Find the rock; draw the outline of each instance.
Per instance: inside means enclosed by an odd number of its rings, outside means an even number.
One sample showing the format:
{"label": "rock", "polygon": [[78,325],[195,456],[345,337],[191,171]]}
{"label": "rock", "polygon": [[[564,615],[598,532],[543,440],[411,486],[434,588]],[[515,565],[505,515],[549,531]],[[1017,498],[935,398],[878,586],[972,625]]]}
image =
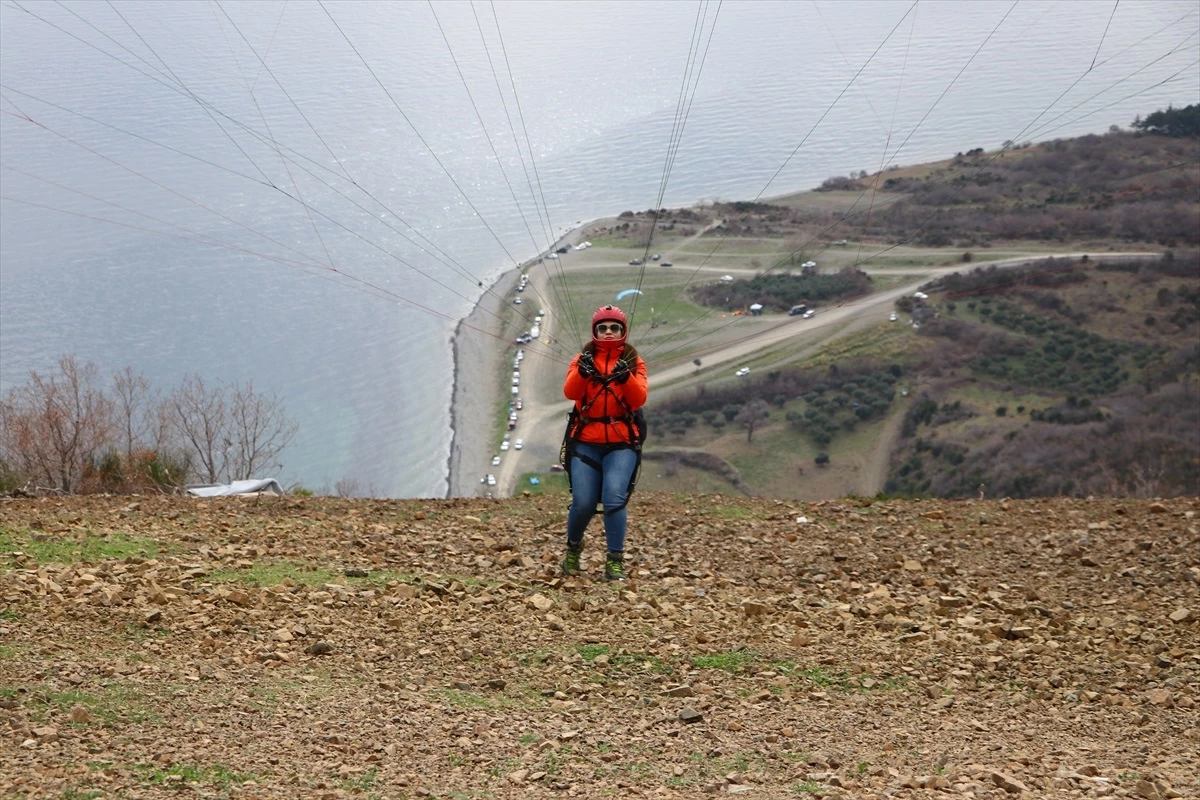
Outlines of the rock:
{"label": "rock", "polygon": [[770,610],[769,606],[761,603],[750,601],[744,601],[742,604],[743,613],[748,617],[753,617],[764,616],[768,614]]}
{"label": "rock", "polygon": [[77,704],[71,709],[70,716],[71,722],[80,724],[90,722],[92,719],[89,709],[81,704]]}
{"label": "rock", "polygon": [[335,648],[331,643],[324,641],[318,641],[307,647],[305,651],[307,654],[316,656],[325,655],[333,652]]}
{"label": "rock", "polygon": [[32,729],[32,733],[38,742],[43,744],[56,742],[60,739],[58,728],[51,726],[44,726]]}
{"label": "rock", "polygon": [[1187,608],[1180,608],[1169,614],[1169,619],[1174,623],[1183,623],[1192,619],[1192,611]]}
{"label": "rock", "polygon": [[692,697],[696,694],[690,685],[680,685],[678,686],[672,687],[660,692],[660,696],[679,697]]}
{"label": "rock", "polygon": [[528,769],[519,769],[510,773],[506,777],[509,782],[518,785],[522,785],[526,783],[530,772]]}
{"label": "rock", "polygon": [[280,642],[288,642],[293,641],[294,637],[291,631],[286,628],[281,628],[276,630],[272,634],[272,640]]}
{"label": "rock", "polygon": [[1162,800],[1162,796],[1155,785],[1145,780],[1138,780],[1134,787],[1135,794],[1145,800]]}
{"label": "rock", "polygon": [[902,567],[903,571],[917,572],[921,572],[924,568],[920,561],[913,559],[908,559],[903,562]]}
{"label": "rock", "polygon": [[703,721],[703,716],[701,713],[690,707],[685,707],[678,713],[678,719],[685,724],[693,724]]}
{"label": "rock", "polygon": [[143,618],[145,623],[150,624],[158,622],[162,619],[162,610],[155,609],[145,614]]}
{"label": "rock", "polygon": [[346,577],[357,578],[365,578],[369,576],[369,572],[365,569],[359,568],[349,568],[344,570],[344,574]]}
{"label": "rock", "polygon": [[555,602],[551,599],[539,593],[537,593],[527,598],[527,603],[539,611],[546,612],[555,607]]}
{"label": "rock", "polygon": [[1029,791],[1025,784],[1010,775],[996,771],[991,771],[989,777],[993,783],[1005,791],[1012,794],[1018,794]]}
{"label": "rock", "polygon": [[1160,502],[1152,502],[1147,507],[1150,512],[1155,513],[1167,513],[1168,509],[1166,505]]}
{"label": "rock", "polygon": [[502,678],[494,678],[488,680],[487,685],[490,689],[497,690],[503,690],[507,684],[506,680]]}

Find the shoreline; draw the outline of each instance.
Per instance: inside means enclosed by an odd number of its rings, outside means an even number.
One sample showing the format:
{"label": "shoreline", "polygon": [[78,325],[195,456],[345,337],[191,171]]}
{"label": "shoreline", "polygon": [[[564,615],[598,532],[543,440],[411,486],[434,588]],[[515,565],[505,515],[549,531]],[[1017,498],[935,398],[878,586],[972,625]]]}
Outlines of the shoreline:
{"label": "shoreline", "polygon": [[[487,496],[489,490],[479,479],[489,471],[499,472],[488,466],[494,450],[490,444],[492,437],[500,435],[495,412],[501,400],[501,370],[507,338],[500,333],[492,334],[488,329],[496,325],[520,276],[538,266],[540,258],[536,256],[502,273],[484,292],[468,314],[457,323],[452,339],[453,385],[450,408],[451,422],[451,440],[447,468],[447,485],[446,498]],[[551,252],[596,222],[592,220],[580,223],[561,233],[550,247]],[[491,487],[492,497],[501,497],[502,486]]]}
{"label": "shoreline", "polygon": [[491,453],[487,444],[492,433],[492,410],[499,396],[497,380],[501,351],[486,327],[500,312],[503,293],[499,288],[522,272],[519,266],[503,273],[485,290],[468,314],[459,321],[452,337],[453,385],[450,407],[451,423],[451,440],[447,468],[447,498],[482,496],[484,488],[474,470],[484,468]]}

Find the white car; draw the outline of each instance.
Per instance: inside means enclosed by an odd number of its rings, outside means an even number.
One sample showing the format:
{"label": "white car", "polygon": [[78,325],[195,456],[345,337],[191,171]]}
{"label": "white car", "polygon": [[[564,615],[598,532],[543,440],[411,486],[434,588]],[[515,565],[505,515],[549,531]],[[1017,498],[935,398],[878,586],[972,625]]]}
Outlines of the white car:
{"label": "white car", "polygon": [[742,367],[735,372],[735,376],[739,377],[743,377],[747,376],[750,372],[750,368],[746,367]]}
{"label": "white car", "polygon": [[510,447],[510,442],[506,440],[501,442],[500,451],[508,451]]}
{"label": "white car", "polygon": [[487,474],[486,479],[487,485],[492,486],[496,486],[496,477],[492,474]]}
{"label": "white car", "polygon": [[720,279],[721,282],[731,282],[735,279],[730,275],[723,275]]}
{"label": "white car", "polygon": [[551,253],[546,256],[549,259],[557,259],[559,258],[558,254],[554,253]]}
{"label": "white car", "polygon": [[519,450],[523,449],[523,439],[515,439],[513,446],[515,450]]}
{"label": "white car", "polygon": [[913,295],[914,298],[920,300],[924,300],[928,299],[928,295],[922,292],[917,291]]}
{"label": "white car", "polygon": [[808,319],[815,315],[815,310],[809,309],[811,310],[806,311],[802,316],[803,319]]}
{"label": "white car", "polygon": [[816,262],[810,260],[801,264],[802,268],[809,268],[816,267]]}
{"label": "white car", "polygon": [[499,466],[501,462],[501,458],[498,454],[492,458],[492,466]]}
{"label": "white car", "polygon": [[894,322],[898,320],[898,316],[896,312],[892,312],[889,316],[889,320]]}
{"label": "white car", "polygon": [[543,317],[547,314],[546,313],[545,309],[540,309],[537,313],[538,318],[539,317]]}

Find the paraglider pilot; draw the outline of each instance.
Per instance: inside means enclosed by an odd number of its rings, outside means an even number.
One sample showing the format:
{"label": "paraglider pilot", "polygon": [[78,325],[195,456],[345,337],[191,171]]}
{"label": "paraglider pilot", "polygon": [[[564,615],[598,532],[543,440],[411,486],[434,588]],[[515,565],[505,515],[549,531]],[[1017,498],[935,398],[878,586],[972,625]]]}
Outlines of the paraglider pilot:
{"label": "paraglider pilot", "polygon": [[570,413],[561,455],[573,496],[567,519],[566,554],[561,568],[566,576],[579,573],[586,528],[601,504],[606,541],[605,580],[625,581],[624,557],[628,501],[636,483],[646,429],[642,408],[648,396],[647,365],[627,341],[628,325],[625,313],[612,304],[596,309],[591,324],[592,339],[569,364],[564,384],[564,395],[576,404]]}

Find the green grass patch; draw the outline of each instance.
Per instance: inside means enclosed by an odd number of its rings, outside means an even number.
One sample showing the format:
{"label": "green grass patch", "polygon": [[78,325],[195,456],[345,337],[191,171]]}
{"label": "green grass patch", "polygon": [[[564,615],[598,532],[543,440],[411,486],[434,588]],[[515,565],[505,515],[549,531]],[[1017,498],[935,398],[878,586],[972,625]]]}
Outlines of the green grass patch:
{"label": "green grass patch", "polygon": [[716,654],[692,657],[692,664],[698,668],[705,669],[717,669],[732,673],[737,673],[756,660],[756,655],[748,651],[739,650]]}
{"label": "green grass patch", "polygon": [[132,557],[153,558],[172,550],[151,539],[130,537],[124,534],[100,534],[90,531],[82,534],[52,535],[31,530],[0,527],[0,551],[7,552],[19,551],[25,553],[39,564],[62,564],[91,563],[108,560],[120,560]]}
{"label": "green grass patch", "polygon": [[161,714],[151,711],[145,694],[116,684],[102,687],[94,694],[75,691],[31,693],[25,703],[32,717],[42,722],[52,715],[65,717],[76,704],[86,707],[94,720],[103,725],[108,726],[123,722],[150,723],[161,721]]}
{"label": "green grass patch", "polygon": [[13,647],[6,645],[0,645],[0,659],[10,659],[16,657],[16,651]]}
{"label": "green grass patch", "polygon": [[290,561],[280,561],[268,564],[257,564],[244,568],[223,568],[215,570],[203,577],[205,581],[213,583],[236,583],[260,588],[274,586],[289,580],[298,585],[317,586],[328,584],[365,587],[383,586],[391,582],[413,583],[416,579],[411,575],[388,570],[372,571],[365,577],[349,577],[338,571]]}
{"label": "green grass patch", "polygon": [[192,784],[204,784],[214,786],[222,790],[226,790],[235,783],[239,784],[254,778],[254,775],[247,773],[239,773],[226,766],[219,764],[206,767],[184,764],[177,764],[163,769],[149,764],[139,764],[134,766],[134,771],[141,775],[143,780],[153,785]]}
{"label": "green grass patch", "polygon": [[584,660],[592,664],[601,656],[607,656],[607,666],[610,671],[627,672],[640,670],[653,672],[661,674],[668,674],[673,671],[669,663],[655,655],[618,650],[614,653],[609,645],[601,644],[584,644],[579,646],[577,651]]}
{"label": "green grass patch", "polygon": [[[529,491],[531,495],[552,494],[565,494],[569,492],[569,486],[565,472],[561,473],[539,472],[529,472],[521,475],[518,479],[516,489],[523,491]],[[531,478],[537,478],[538,483],[533,485],[530,481]]]}
{"label": "green grass patch", "polygon": [[805,781],[805,782],[793,785],[790,788],[792,792],[798,795],[814,795],[819,794],[825,791],[824,787],[820,784],[812,781]]}

